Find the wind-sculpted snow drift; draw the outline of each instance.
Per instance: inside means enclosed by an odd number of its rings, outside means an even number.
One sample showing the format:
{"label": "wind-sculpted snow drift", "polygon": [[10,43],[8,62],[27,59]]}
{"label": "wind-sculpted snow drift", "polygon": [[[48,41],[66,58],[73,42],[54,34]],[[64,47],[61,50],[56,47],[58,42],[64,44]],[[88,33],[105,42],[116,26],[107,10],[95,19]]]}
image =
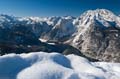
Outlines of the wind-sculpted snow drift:
{"label": "wind-sculpted snow drift", "polygon": [[116,63],[96,62],[91,62],[84,58],[79,56],[73,55],[73,54],[65,56],[57,53],[53,53],[37,52],[31,52],[33,53],[25,54],[9,54],[1,56],[0,57],[0,79],[120,79],[120,64]]}

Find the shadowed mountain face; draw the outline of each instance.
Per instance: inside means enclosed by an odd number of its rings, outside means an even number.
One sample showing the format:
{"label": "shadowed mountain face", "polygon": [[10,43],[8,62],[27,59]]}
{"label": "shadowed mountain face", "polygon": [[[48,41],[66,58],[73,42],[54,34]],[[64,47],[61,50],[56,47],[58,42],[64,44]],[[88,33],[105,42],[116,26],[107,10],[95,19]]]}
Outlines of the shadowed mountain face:
{"label": "shadowed mountain face", "polygon": [[39,45],[40,43],[40,42],[36,36],[35,35],[35,34],[30,31],[27,27],[20,25],[15,25],[11,28],[1,28],[0,31],[1,32],[0,35],[0,42],[1,54],[15,52],[15,53],[19,53],[25,51],[25,47],[27,47],[29,45]]}
{"label": "shadowed mountain face", "polygon": [[72,54],[73,54],[85,57],[91,61],[98,61],[98,60],[91,58],[87,57],[84,55],[77,49],[69,45],[60,43],[58,42],[53,42],[53,44],[47,44],[51,42],[45,42],[47,43],[41,42],[42,41],[38,40],[38,37],[25,26],[18,24],[20,25],[16,25],[11,28],[12,29],[6,28],[2,29],[1,27],[1,31],[0,32],[1,32],[0,36],[1,34],[0,45],[0,54],[3,55],[9,53],[18,53],[16,54],[24,53],[35,52],[42,51],[50,53],[53,52],[58,52],[65,55]]}
{"label": "shadowed mountain face", "polygon": [[[53,52],[58,52],[65,55],[71,54],[75,54],[80,56],[84,56],[85,57],[79,50],[69,45],[60,43],[58,42],[54,43],[53,41],[54,44],[47,44],[47,42],[45,43],[41,42],[37,36],[27,27],[29,26],[25,26],[24,24],[24,26],[20,24],[17,24],[15,25],[10,28],[1,28],[0,31],[1,32],[0,35],[0,54],[3,55],[9,53],[18,53],[16,54],[23,53],[35,52],[42,51],[50,53]],[[90,59],[89,57],[88,59]],[[93,58],[92,60],[94,60]]]}
{"label": "shadowed mountain face", "polygon": [[[17,17],[5,15],[1,15],[0,18],[0,46],[1,54],[10,53],[17,53],[28,52],[37,51],[54,52],[58,52],[64,54],[75,54],[84,56],[85,55],[88,57],[101,60],[102,61],[107,61],[120,62],[120,17],[119,17],[115,15],[111,12],[107,10],[103,9],[98,9],[96,10],[90,10],[84,13],[79,17],[75,18],[70,16],[60,17],[49,17],[45,18],[33,17],[25,18],[27,17]],[[42,42],[38,39],[42,39],[46,40],[46,42]]]}

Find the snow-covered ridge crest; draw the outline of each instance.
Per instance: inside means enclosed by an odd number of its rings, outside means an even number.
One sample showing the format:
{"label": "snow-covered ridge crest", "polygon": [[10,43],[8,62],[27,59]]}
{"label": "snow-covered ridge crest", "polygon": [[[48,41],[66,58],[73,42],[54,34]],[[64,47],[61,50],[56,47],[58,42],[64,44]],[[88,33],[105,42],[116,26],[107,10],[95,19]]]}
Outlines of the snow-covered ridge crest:
{"label": "snow-covered ridge crest", "polygon": [[87,23],[93,21],[91,20],[96,20],[103,24],[103,25],[107,27],[110,25],[106,22],[108,21],[109,22],[114,22],[118,23],[119,27],[120,25],[120,21],[119,23],[120,18],[117,16],[112,12],[108,10],[104,9],[98,9],[94,10],[89,10],[85,12],[79,17],[79,22],[80,20],[79,25],[83,26],[81,25],[86,25]]}
{"label": "snow-covered ridge crest", "polygon": [[72,16],[66,16],[58,17],[60,16],[45,17],[16,17],[12,15],[13,16],[1,14],[0,17],[0,23],[2,23],[4,21],[8,21],[13,22],[13,21],[17,23],[17,22],[21,21],[19,22],[24,21],[31,21],[27,23],[42,22],[40,21],[44,22],[43,21],[47,23],[48,25],[52,25],[55,26],[55,25],[59,20],[64,19],[68,20],[73,19],[73,23],[75,24],[76,20],[78,22],[79,20],[79,26],[85,25],[86,24],[92,20],[97,20],[106,26],[108,26],[107,23],[108,25],[107,21],[112,22],[116,22],[119,27],[120,25],[120,21],[119,23],[120,17],[117,16],[112,12],[108,10],[104,9],[98,9],[94,10],[89,10],[85,12],[81,15],[79,15],[81,16],[76,18]]}

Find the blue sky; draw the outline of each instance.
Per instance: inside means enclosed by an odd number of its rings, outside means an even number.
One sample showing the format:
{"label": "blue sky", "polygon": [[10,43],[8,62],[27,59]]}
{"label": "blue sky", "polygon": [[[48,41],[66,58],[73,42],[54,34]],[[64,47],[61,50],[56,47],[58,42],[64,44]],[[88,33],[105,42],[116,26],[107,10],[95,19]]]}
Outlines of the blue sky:
{"label": "blue sky", "polygon": [[108,9],[112,11],[117,14],[120,14],[120,0],[0,0],[0,13],[12,15],[19,16],[38,16],[42,17],[49,16],[65,16],[67,15],[78,16],[85,11],[91,9],[103,8]]}

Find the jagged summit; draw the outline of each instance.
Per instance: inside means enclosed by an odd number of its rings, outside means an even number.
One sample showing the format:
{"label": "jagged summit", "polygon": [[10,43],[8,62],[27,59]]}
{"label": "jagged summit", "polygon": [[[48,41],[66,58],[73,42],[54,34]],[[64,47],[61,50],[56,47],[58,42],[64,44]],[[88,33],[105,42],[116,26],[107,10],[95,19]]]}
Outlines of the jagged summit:
{"label": "jagged summit", "polygon": [[95,10],[89,10],[83,13],[80,17],[81,19],[84,15],[84,18],[86,16],[87,17],[100,18],[100,16],[104,17],[107,21],[107,18],[109,21],[112,17],[113,19],[113,15],[115,17],[114,13],[106,9],[97,9]]}
{"label": "jagged summit", "polygon": [[89,23],[90,25],[90,21],[92,24],[93,21],[97,21],[103,25],[103,26],[108,27],[111,25],[109,23],[113,22],[112,23],[114,22],[117,23],[117,26],[120,26],[120,21],[119,23],[120,18],[110,11],[106,9],[97,9],[95,10],[89,10],[84,13],[77,19],[81,20],[79,21],[79,25],[87,25]]}

